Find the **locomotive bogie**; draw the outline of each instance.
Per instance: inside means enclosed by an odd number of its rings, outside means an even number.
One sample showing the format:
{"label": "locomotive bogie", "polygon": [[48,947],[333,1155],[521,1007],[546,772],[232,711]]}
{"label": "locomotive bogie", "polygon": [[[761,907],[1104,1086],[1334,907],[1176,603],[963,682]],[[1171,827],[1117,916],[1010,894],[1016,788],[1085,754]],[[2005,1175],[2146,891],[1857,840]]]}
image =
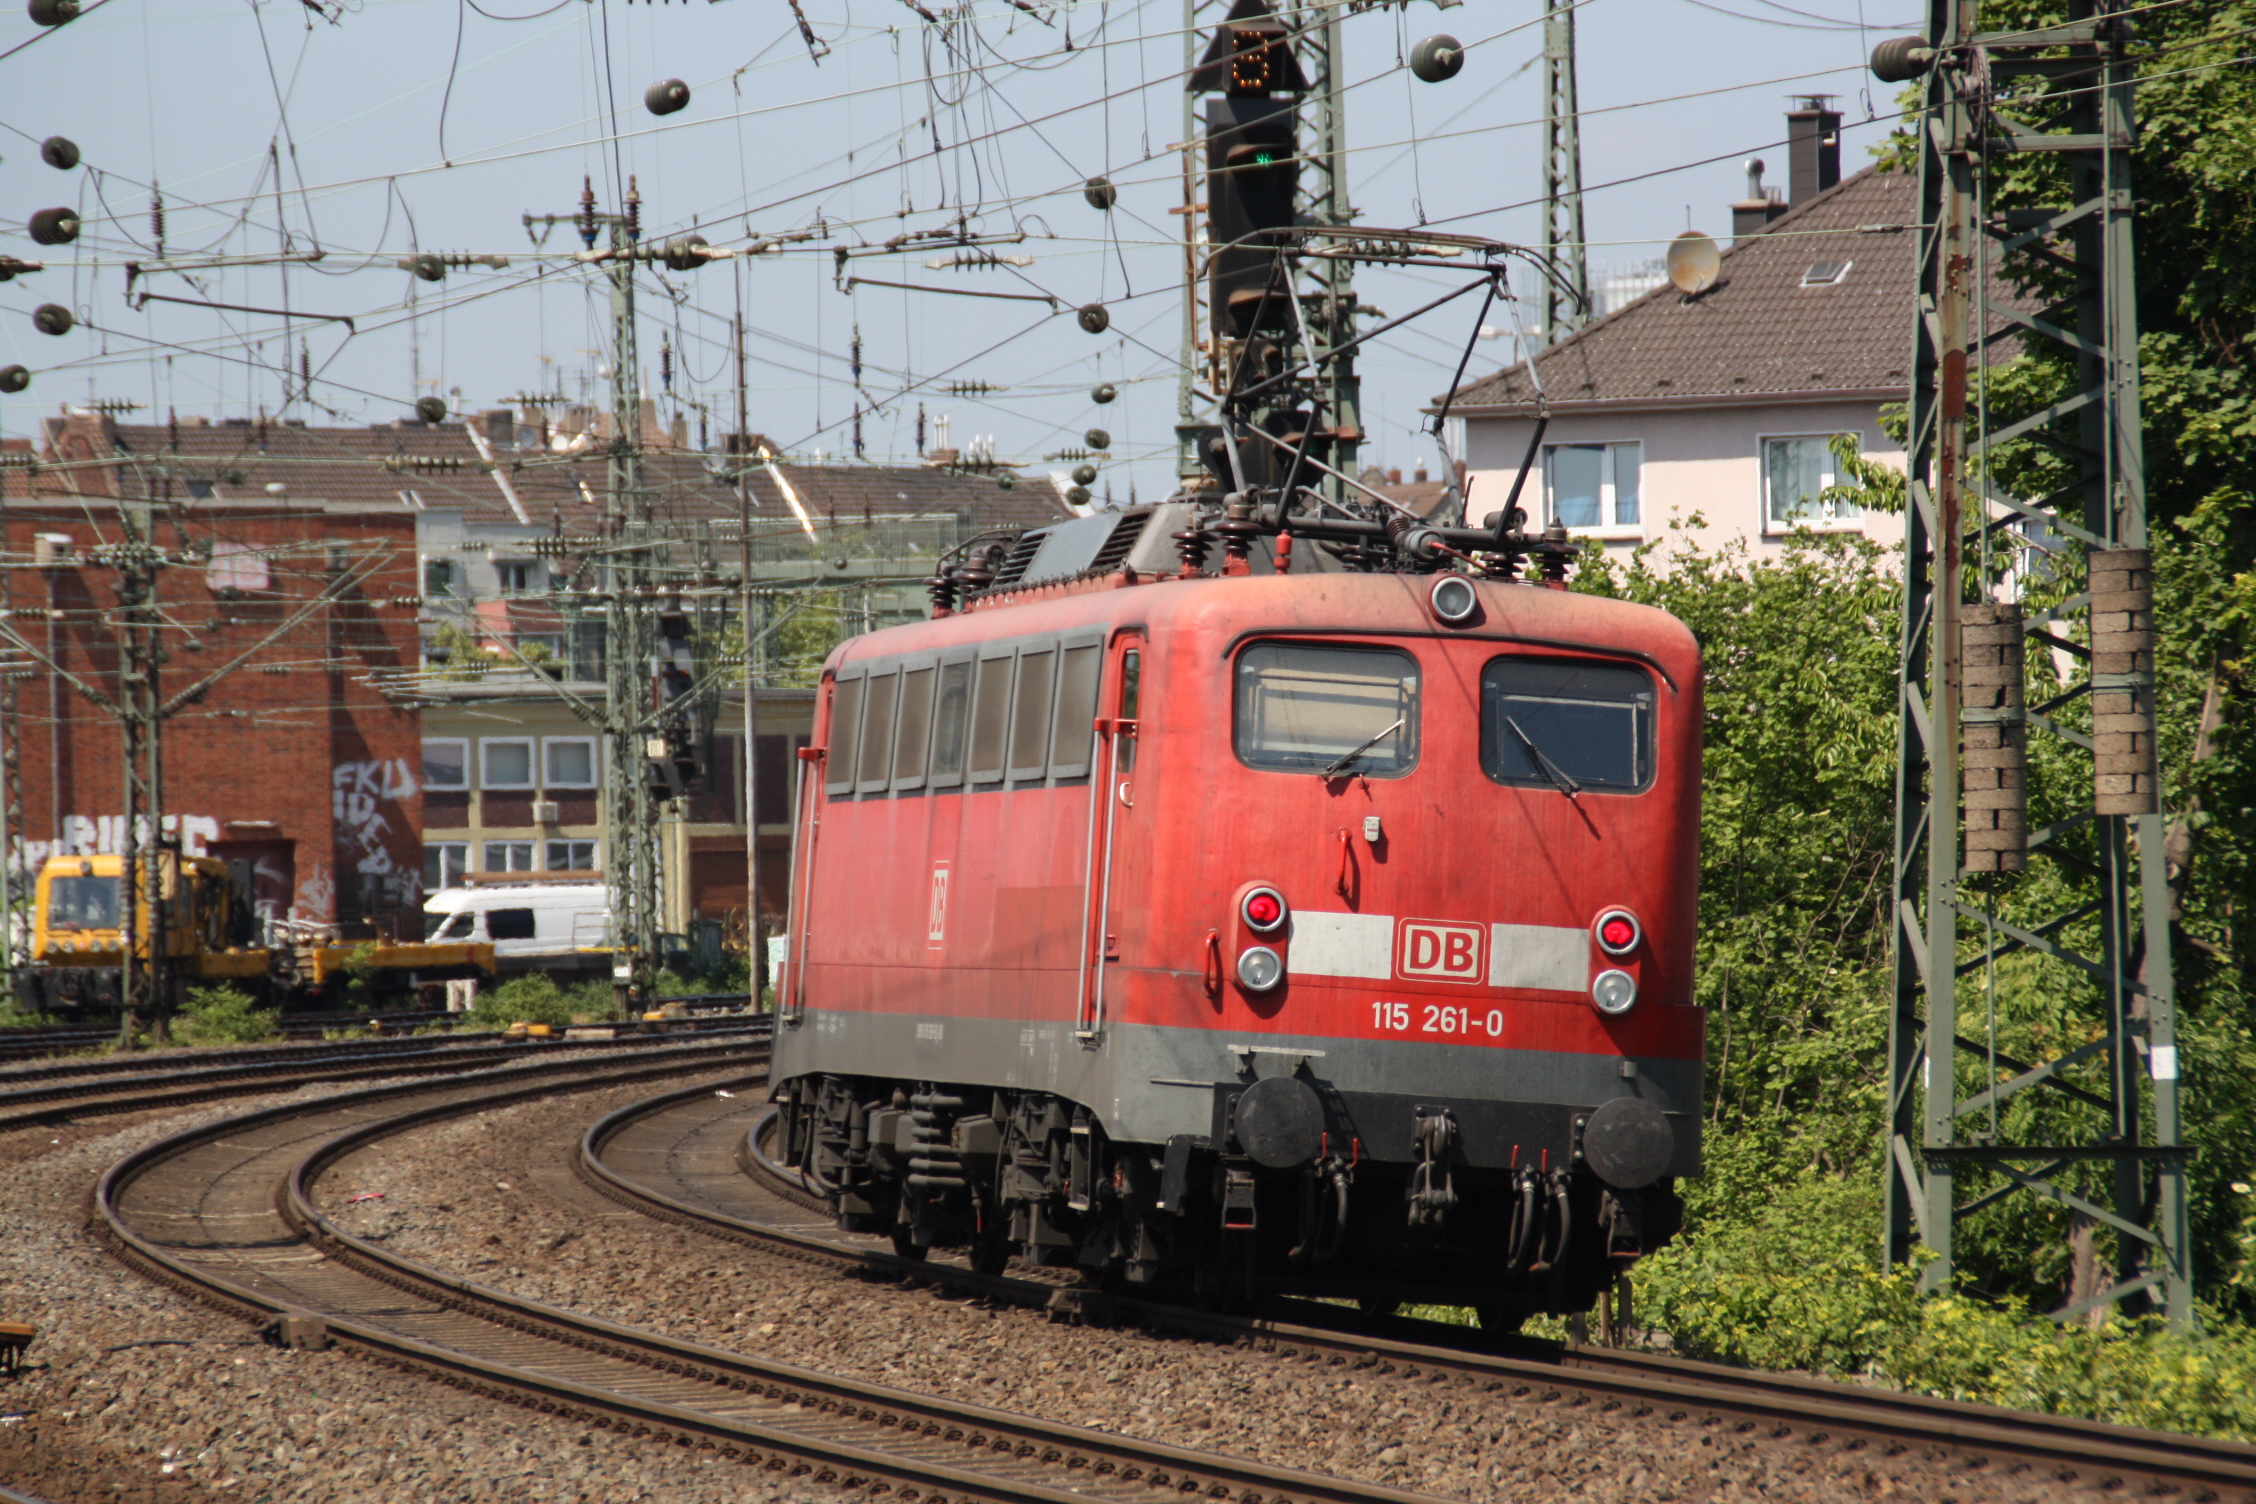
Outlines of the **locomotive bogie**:
{"label": "locomotive bogie", "polygon": [[1674,1230],[1673,1178],[1698,1173],[1704,1018],[1691,1001],[1700,713],[1697,652],[1685,628],[1659,611],[1522,584],[1468,580],[1475,607],[1448,619],[1416,576],[1335,574],[1175,581],[1075,594],[869,634],[833,655],[800,785],[789,960],[780,981],[777,1074],[793,1159],[832,1192],[843,1222],[914,1247],[969,1247],[975,1262],[1065,1262],[1138,1283],[1462,1300],[1500,1311],[1581,1309],[1617,1267]]}

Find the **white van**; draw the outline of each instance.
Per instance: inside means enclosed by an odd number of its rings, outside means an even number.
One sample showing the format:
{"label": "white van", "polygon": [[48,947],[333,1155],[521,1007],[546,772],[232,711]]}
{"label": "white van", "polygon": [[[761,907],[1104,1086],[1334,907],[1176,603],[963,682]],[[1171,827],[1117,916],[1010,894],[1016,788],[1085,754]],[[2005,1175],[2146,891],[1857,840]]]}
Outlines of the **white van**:
{"label": "white van", "polygon": [[609,921],[607,890],[603,884],[584,882],[545,882],[537,880],[481,882],[475,886],[440,890],[425,900],[426,936],[433,941],[492,943],[499,968],[505,970],[604,963]]}

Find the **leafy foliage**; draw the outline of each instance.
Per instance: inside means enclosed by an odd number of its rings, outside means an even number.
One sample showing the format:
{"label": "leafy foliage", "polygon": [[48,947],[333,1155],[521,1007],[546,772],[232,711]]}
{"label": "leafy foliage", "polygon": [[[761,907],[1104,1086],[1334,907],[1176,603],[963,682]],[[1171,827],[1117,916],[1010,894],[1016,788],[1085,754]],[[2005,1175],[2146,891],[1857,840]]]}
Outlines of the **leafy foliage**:
{"label": "leafy foliage", "polygon": [[534,971],[513,978],[490,991],[482,991],[464,1020],[474,1028],[500,1028],[518,1022],[565,1026],[581,1020],[594,1021],[611,1018],[615,1011],[610,986],[599,982],[588,983],[566,990],[545,972]]}
{"label": "leafy foliage", "polygon": [[281,1038],[274,1012],[261,1008],[251,996],[231,986],[189,989],[185,1004],[171,1022],[171,1033],[179,1042],[196,1046],[236,1045],[268,1042]]}

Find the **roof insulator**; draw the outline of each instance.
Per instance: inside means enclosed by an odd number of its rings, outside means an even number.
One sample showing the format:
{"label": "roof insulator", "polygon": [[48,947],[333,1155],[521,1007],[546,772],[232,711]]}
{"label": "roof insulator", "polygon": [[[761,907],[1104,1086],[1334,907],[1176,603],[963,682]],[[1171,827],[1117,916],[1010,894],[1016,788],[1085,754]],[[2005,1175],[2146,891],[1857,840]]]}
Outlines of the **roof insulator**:
{"label": "roof insulator", "polygon": [[650,86],[645,95],[646,108],[654,115],[662,116],[681,111],[689,102],[692,94],[689,86],[681,79],[666,79]]}
{"label": "roof insulator", "polygon": [[48,138],[41,143],[40,154],[43,161],[48,165],[59,170],[70,170],[79,164],[81,156],[78,146],[68,138],[57,135]]}
{"label": "roof insulator", "polygon": [[76,323],[68,307],[51,303],[38,306],[32,316],[34,325],[40,332],[53,336],[66,335]]}

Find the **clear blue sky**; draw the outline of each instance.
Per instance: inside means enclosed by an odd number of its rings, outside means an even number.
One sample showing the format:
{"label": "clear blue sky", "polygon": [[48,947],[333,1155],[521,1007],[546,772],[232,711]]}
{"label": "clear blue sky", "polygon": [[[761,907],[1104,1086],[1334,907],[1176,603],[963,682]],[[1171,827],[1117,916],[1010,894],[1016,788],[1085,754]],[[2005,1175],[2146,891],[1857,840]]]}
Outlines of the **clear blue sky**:
{"label": "clear blue sky", "polygon": [[[0,432],[21,436],[65,402],[122,398],[218,419],[281,405],[281,319],[127,299],[125,262],[150,258],[149,185],[162,184],[173,256],[323,251],[320,263],[143,277],[136,293],[352,316],[355,324],[296,322],[315,371],[313,423],[382,422],[405,413],[421,387],[481,408],[519,391],[592,387],[607,319],[602,284],[583,269],[458,270],[433,287],[391,264],[411,251],[530,252],[522,214],[571,212],[588,173],[606,210],[634,174],[652,236],[696,228],[717,244],[829,222],[846,242],[947,225],[961,211],[982,231],[1027,230],[1025,271],[928,271],[921,255],[856,262],[871,277],[1108,302],[1114,325],[1099,338],[1031,303],[833,287],[827,246],[668,276],[678,303],[646,280],[641,359],[655,395],[661,331],[676,339],[674,396],[713,404],[716,433],[734,414],[727,331],[742,285],[751,337],[751,426],[798,452],[847,448],[849,336],[863,334],[869,458],[908,458],[917,407],[951,416],[954,442],[991,434],[1001,457],[1037,460],[1099,422],[1114,434],[1113,495],[1152,499],[1170,486],[1181,259],[1176,142],[1182,138],[1181,0],[1084,0],[1025,13],[997,0],[975,0],[929,25],[906,0],[801,0],[829,55],[813,62],[786,0],[629,4],[613,0],[479,0],[496,21],[461,0],[183,0],[111,0],[67,27],[42,35],[13,3],[0,16],[0,62],[0,255],[46,259],[50,269],[0,286],[0,359],[38,372],[30,392],[0,399]],[[1861,69],[1871,44],[1916,19],[1902,0],[1589,0],[1578,13],[1589,257],[1594,269],[1651,256],[1688,225],[1723,237],[1752,152],[1784,182],[1783,114],[1795,92],[1836,93],[1849,122],[1843,166],[1862,166],[1893,102]],[[1526,0],[1474,0],[1445,12],[1417,1],[1346,18],[1351,188],[1365,224],[1447,227],[1527,243],[1540,233],[1540,8]],[[1416,436],[1419,406],[1445,384],[1473,315],[1468,305],[1390,339],[1364,361],[1369,462],[1409,467],[1434,455]],[[1455,80],[1418,84],[1397,60],[1436,30],[1474,45]],[[1365,301],[1399,314],[1439,289],[1416,274],[1369,272],[1358,280]],[[88,222],[79,244],[50,251],[23,232],[33,210],[73,205]],[[660,120],[642,107],[645,87],[670,76],[692,85],[689,108]],[[47,301],[70,305],[86,325],[57,340],[33,330],[30,311]],[[1011,387],[985,399],[898,391],[938,377]],[[41,162],[37,143],[59,133],[78,143],[86,165],[65,174]],[[1122,186],[1109,216],[1084,204],[1078,185],[1102,171]],[[1100,410],[1086,396],[1098,380],[1121,385],[1123,400]],[[1483,343],[1474,368],[1492,367],[1507,347]],[[546,248],[578,245],[565,225]]]}

